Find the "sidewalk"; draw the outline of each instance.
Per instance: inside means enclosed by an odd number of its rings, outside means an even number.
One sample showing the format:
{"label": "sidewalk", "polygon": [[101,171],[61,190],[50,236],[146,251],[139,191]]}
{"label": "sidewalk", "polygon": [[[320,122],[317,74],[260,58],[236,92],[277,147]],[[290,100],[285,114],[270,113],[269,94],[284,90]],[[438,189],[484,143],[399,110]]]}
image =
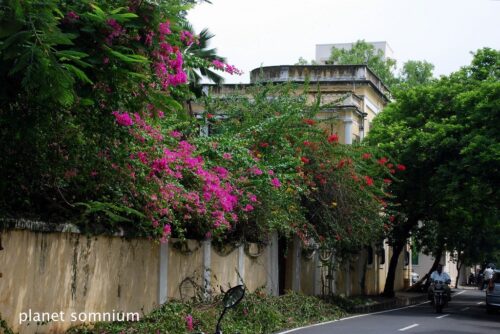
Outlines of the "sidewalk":
{"label": "sidewalk", "polygon": [[353,313],[367,313],[380,311],[395,308],[413,305],[425,302],[427,301],[427,293],[423,293],[407,292],[401,291],[403,292],[396,292],[394,298],[380,297],[372,297],[373,303],[366,305],[358,305],[354,307]]}

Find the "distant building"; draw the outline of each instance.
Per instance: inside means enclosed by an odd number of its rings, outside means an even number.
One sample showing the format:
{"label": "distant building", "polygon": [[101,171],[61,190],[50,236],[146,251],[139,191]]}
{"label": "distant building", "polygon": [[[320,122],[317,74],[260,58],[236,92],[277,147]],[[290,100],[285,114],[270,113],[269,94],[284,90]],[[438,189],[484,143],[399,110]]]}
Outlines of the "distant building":
{"label": "distant building", "polygon": [[[316,50],[315,61],[319,64],[326,64],[326,62],[330,57],[332,48],[343,49],[347,50],[351,49],[354,43],[337,43],[335,44],[316,44]],[[383,41],[378,42],[366,42],[369,44],[373,45],[375,49],[382,51],[384,59],[389,58],[394,58],[393,55],[394,54],[392,49],[387,42]]]}

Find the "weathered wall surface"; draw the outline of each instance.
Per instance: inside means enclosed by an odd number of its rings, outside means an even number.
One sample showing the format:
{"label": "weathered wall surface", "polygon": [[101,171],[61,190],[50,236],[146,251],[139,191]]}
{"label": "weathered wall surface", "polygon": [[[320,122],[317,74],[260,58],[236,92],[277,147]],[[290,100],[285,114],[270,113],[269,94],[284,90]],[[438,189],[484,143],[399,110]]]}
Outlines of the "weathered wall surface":
{"label": "weathered wall surface", "polygon": [[[373,252],[373,261],[369,265],[367,259],[368,254],[366,250],[362,250],[357,256],[336,264],[337,259],[333,260],[335,269],[330,277],[332,281],[330,290],[328,287],[329,283],[327,263],[320,262],[318,257],[297,250],[298,244],[295,242],[289,244],[288,257],[290,263],[285,273],[285,288],[310,295],[330,292],[339,295],[348,296],[365,294],[370,295],[376,295],[383,292],[387,275],[390,257],[392,254],[391,248],[384,244],[384,252]],[[400,291],[408,287],[411,268],[411,264],[405,265],[404,258],[404,252],[402,252],[398,264],[395,281],[395,290]]]}
{"label": "weathered wall surface", "polygon": [[[55,333],[68,328],[71,313],[103,312],[139,312],[142,316],[142,311],[147,312],[156,306],[158,281],[158,245],[144,239],[129,241],[115,237],[88,237],[80,234],[66,233],[36,233],[24,230],[4,231],[2,238],[4,250],[0,251],[0,314],[15,331],[19,331],[23,334],[36,333]],[[62,318],[67,321],[56,321],[39,326],[33,321],[20,327],[20,313],[30,311],[35,312],[64,312]]]}
{"label": "weathered wall surface", "polygon": [[[9,230],[2,233],[3,249],[0,254],[0,314],[12,329],[20,334],[47,333],[61,333],[80,321],[72,322],[71,315],[91,317],[90,313],[117,317],[120,312],[143,315],[159,305],[162,298],[161,291],[165,291],[165,299],[189,299],[194,296],[205,296],[211,292],[216,293],[243,282],[250,291],[266,286],[269,276],[268,268],[269,254],[266,248],[254,244],[242,245],[225,254],[218,253],[210,243],[192,240],[182,243],[175,239],[164,245],[145,239],[129,239],[113,236],[86,236],[78,233],[38,232],[27,230]],[[36,312],[51,312],[51,318],[56,320],[43,325],[37,324],[36,319],[20,323],[20,315],[29,311]],[[53,312],[64,314],[56,319],[52,316]]]}

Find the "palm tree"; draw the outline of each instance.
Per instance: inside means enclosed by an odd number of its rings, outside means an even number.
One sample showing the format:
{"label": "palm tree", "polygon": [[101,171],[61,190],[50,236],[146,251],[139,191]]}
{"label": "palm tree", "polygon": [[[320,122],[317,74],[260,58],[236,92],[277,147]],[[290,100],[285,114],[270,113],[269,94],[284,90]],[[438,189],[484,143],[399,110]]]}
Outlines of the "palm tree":
{"label": "palm tree", "polygon": [[[206,66],[206,63],[211,63],[215,60],[225,62],[225,58],[217,55],[217,49],[208,47],[210,39],[215,36],[205,28],[200,33],[198,36],[198,42],[190,45],[185,51],[187,62],[185,68],[185,70],[189,80],[189,85],[190,89],[196,97],[202,97],[202,91],[201,82],[203,78],[206,78],[218,85],[223,83],[224,79],[222,76],[213,71],[210,67]],[[186,30],[194,34],[194,29],[190,23],[186,22],[183,27]],[[193,59],[192,63],[189,62]]]}

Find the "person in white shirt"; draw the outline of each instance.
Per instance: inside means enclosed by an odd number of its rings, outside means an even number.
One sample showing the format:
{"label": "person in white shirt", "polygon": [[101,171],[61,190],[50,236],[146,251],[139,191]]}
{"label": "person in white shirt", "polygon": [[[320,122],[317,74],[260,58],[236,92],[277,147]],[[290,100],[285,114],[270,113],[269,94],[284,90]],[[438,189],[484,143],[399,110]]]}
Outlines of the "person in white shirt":
{"label": "person in white shirt", "polygon": [[489,266],[484,270],[483,277],[483,281],[482,285],[481,290],[484,289],[485,285],[488,286],[489,282],[493,277],[493,273],[494,273],[493,269]]}
{"label": "person in white shirt", "polygon": [[[442,264],[438,264],[437,269],[433,272],[432,273],[430,278],[432,282],[437,281],[441,281],[445,283],[444,289],[448,297],[448,300],[451,300],[451,290],[448,284],[452,283],[451,282],[451,279],[449,275],[445,272],[443,270],[443,266]],[[432,296],[434,288],[432,284],[429,289],[429,295]]]}

